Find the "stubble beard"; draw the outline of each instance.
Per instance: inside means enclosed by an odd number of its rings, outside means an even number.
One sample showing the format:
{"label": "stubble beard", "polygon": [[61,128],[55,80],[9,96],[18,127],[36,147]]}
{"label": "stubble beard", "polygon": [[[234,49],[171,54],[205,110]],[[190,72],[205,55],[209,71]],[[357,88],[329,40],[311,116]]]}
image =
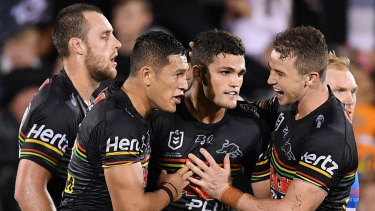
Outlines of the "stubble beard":
{"label": "stubble beard", "polygon": [[88,48],[88,52],[86,57],[85,58],[85,64],[89,74],[90,78],[91,78],[97,82],[101,82],[108,79],[112,79],[116,76],[117,72],[115,71],[116,72],[111,71],[111,67],[108,65],[106,65],[105,58],[102,57],[98,55],[96,55],[92,52],[91,48]]}

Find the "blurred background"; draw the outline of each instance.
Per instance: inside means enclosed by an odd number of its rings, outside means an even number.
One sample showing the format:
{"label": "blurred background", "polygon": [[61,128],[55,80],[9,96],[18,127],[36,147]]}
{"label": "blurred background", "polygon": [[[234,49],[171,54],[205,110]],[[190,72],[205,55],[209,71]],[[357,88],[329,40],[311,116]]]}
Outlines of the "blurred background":
{"label": "blurred background", "polygon": [[330,50],[335,50],[338,56],[348,56],[351,60],[351,69],[358,83],[357,104],[353,122],[359,156],[360,202],[357,210],[375,210],[375,201],[373,197],[375,193],[375,96],[374,88],[375,70],[375,0],[204,0],[92,0],[88,1],[70,0],[0,0],[0,199],[0,210],[18,210],[14,197],[14,184],[18,161],[18,129],[25,109],[40,85],[46,78],[58,73],[62,69],[62,64],[52,43],[51,34],[54,19],[59,11],[66,6],[79,2],[93,4],[101,8],[114,27],[115,35],[123,45],[119,50],[117,79],[126,79],[129,74],[129,56],[137,37],[148,30],[162,30],[173,35],[188,48],[188,44],[198,32],[214,29],[223,29],[238,35],[244,42],[246,49],[246,61],[247,71],[241,91],[241,96],[248,100],[269,98],[273,92],[266,82],[269,73],[267,66],[273,39],[278,32],[293,26],[310,25],[319,29],[326,37]]}

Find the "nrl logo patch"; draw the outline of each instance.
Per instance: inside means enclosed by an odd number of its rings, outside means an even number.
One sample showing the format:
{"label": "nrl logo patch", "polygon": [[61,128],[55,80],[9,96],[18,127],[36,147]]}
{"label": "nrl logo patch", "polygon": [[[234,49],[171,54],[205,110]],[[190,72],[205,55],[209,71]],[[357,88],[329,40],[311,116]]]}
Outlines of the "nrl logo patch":
{"label": "nrl logo patch", "polygon": [[184,132],[177,130],[173,131],[171,131],[170,134],[168,143],[168,147],[172,149],[173,150],[179,149],[182,145],[183,144],[183,140]]}

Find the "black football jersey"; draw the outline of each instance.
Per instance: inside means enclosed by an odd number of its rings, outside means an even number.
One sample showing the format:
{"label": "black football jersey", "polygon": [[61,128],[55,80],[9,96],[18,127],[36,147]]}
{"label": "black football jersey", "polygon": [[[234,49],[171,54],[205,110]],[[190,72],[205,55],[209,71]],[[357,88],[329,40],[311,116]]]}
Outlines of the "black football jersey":
{"label": "black football jersey", "polygon": [[273,198],[278,199],[283,198],[288,189],[289,185],[293,179],[298,179],[312,184],[323,190],[327,195],[317,210],[342,210],[346,206],[349,196],[351,187],[354,181],[356,172],[358,165],[358,158],[355,140],[351,123],[345,115],[342,103],[334,96],[330,89],[330,95],[327,101],[302,119],[295,120],[296,109],[295,105],[284,106],[280,106],[276,98],[266,101],[257,102],[262,114],[276,117],[274,122],[274,127],[275,139],[272,144],[271,157],[271,172],[270,176],[271,184],[271,191]]}
{"label": "black football jersey", "polygon": [[150,156],[150,141],[149,124],[135,109],[126,93],[120,89],[122,82],[116,82],[104,92],[100,94],[94,102],[95,104],[84,119],[79,130],[75,144],[73,148],[73,154],[68,169],[68,176],[61,204],[58,210],[112,210],[112,205],[104,174],[104,168],[109,168],[117,166],[128,165],[139,162],[143,165],[145,185],[147,180],[148,161]]}
{"label": "black football jersey", "polygon": [[[190,113],[183,102],[177,108],[176,113],[168,113],[160,111],[156,111],[151,114],[149,118],[152,130],[151,134],[152,150],[149,177],[149,188],[152,190],[156,188],[156,182],[161,170],[165,169],[168,173],[172,173],[183,167],[188,159],[188,154],[193,153],[202,159],[203,157],[199,152],[199,148],[205,148],[214,158],[219,165],[223,166],[224,157],[228,152],[230,155],[232,177],[237,178],[244,168],[248,176],[248,181],[255,182],[261,181],[269,179],[269,164],[266,150],[269,144],[269,132],[263,129],[256,107],[245,102],[238,102],[236,109],[228,110],[222,120],[213,124],[205,124],[195,119]],[[228,208],[224,204],[217,200],[212,198],[207,194],[198,186],[191,184],[184,191],[181,199],[169,205],[165,210],[223,210]]]}
{"label": "black football jersey", "polygon": [[61,73],[45,81],[39,89],[25,112],[20,128],[19,135],[20,159],[27,159],[35,162],[46,169],[52,174],[52,178],[48,184],[48,190],[55,204],[59,205],[61,198],[61,194],[64,189],[65,181],[67,177],[67,169],[74,141],[75,140],[79,125],[83,119],[87,111],[87,106],[74,87],[71,81],[63,69]]}

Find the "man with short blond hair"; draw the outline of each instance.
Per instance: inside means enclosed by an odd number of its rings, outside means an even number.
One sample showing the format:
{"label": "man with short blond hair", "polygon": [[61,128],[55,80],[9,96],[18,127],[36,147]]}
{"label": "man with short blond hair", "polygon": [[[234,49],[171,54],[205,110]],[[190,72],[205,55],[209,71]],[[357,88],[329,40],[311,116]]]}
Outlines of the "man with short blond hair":
{"label": "man with short blond hair", "polygon": [[[335,96],[345,105],[345,111],[351,121],[352,121],[356,103],[356,95],[358,87],[355,79],[353,75],[350,70],[350,62],[349,58],[345,57],[338,57],[333,50],[328,56],[329,59],[326,74],[326,82],[330,87]],[[349,201],[347,207],[346,207],[348,211],[355,210],[359,199],[359,185],[358,174],[356,173],[355,181],[351,189]]]}

